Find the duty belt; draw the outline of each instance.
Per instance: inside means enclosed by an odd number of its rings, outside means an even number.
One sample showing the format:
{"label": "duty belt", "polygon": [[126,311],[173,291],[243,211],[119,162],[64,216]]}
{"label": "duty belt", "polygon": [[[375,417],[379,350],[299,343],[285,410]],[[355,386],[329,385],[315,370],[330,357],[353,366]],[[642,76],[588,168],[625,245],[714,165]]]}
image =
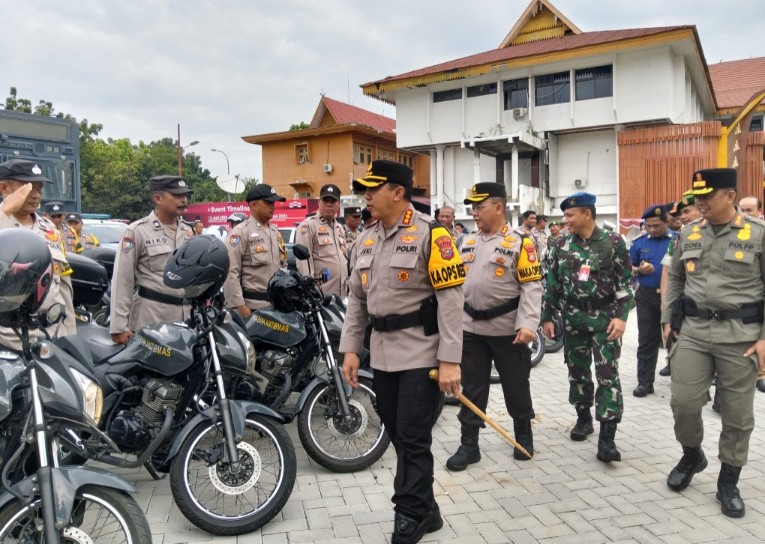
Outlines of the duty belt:
{"label": "duty belt", "polygon": [[138,286],[138,295],[143,298],[157,302],[179,306],[191,304],[191,300],[189,299],[168,295],[142,286]]}
{"label": "duty belt", "polygon": [[740,319],[745,323],[763,323],[764,319],[762,302],[742,305],[740,308],[734,309],[715,310],[695,307],[695,308],[685,306],[684,311],[685,316],[693,317],[710,320],[725,320]]}
{"label": "duty belt", "polygon": [[417,310],[406,314],[383,316],[370,316],[372,326],[375,331],[384,332],[389,332],[402,329],[415,327],[423,324],[421,311]]}
{"label": "duty belt", "polygon": [[256,291],[252,290],[243,290],[243,298],[251,300],[268,301],[268,297],[267,292]]}
{"label": "duty belt", "polygon": [[500,305],[484,310],[476,310],[465,301],[463,308],[466,313],[474,320],[488,320],[514,311],[518,308],[520,301],[520,297],[516,297]]}
{"label": "duty belt", "polygon": [[600,299],[590,300],[566,299],[567,304],[581,310],[588,311],[600,310],[609,307],[615,300],[615,296],[613,294]]}

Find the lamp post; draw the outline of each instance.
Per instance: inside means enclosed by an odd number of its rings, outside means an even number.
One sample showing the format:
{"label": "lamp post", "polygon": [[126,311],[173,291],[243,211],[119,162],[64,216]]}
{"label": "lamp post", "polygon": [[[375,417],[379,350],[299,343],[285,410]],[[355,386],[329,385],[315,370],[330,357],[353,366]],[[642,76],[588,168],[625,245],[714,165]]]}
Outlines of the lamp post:
{"label": "lamp post", "polygon": [[227,174],[230,174],[230,169],[229,160],[226,153],[224,151],[216,149],[211,149],[212,152],[219,152],[223,154],[226,159],[227,167]]}
{"label": "lamp post", "polygon": [[182,177],[182,155],[184,150],[189,147],[199,144],[199,141],[192,141],[187,145],[181,148],[180,129],[180,124],[177,125],[178,135],[178,175]]}

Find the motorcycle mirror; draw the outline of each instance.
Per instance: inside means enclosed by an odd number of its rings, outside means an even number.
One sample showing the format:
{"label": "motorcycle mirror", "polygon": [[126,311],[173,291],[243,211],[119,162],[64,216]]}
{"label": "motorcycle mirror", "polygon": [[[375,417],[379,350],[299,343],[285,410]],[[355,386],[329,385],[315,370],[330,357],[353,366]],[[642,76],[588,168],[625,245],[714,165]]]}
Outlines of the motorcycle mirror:
{"label": "motorcycle mirror", "polygon": [[301,260],[308,260],[310,256],[309,249],[308,251],[307,247],[301,244],[295,244],[293,247],[293,253],[296,259]]}

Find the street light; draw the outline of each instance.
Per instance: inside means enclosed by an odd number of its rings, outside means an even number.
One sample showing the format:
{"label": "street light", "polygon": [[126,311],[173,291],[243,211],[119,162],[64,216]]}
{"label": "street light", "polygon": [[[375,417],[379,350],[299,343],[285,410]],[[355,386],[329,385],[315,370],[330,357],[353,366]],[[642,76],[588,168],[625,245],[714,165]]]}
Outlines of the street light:
{"label": "street light", "polygon": [[215,150],[214,148],[210,150],[213,152],[219,152],[223,154],[226,159],[227,165],[227,174],[230,174],[230,169],[229,160],[226,153],[224,151],[216,149]]}
{"label": "street light", "polygon": [[199,144],[199,141],[192,141],[187,145],[181,148],[180,128],[180,124],[177,125],[178,137],[177,141],[178,153],[178,175],[182,177],[182,154],[185,149],[192,146]]}

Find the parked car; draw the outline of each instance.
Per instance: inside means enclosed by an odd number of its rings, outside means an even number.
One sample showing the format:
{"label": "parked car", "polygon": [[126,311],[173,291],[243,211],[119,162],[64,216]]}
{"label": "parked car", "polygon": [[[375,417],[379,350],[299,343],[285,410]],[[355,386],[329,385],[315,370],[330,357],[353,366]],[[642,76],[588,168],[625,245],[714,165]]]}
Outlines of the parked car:
{"label": "parked car", "polygon": [[83,234],[93,234],[99,241],[102,247],[112,248],[116,250],[119,249],[121,238],[128,225],[122,222],[113,220],[83,219]]}

